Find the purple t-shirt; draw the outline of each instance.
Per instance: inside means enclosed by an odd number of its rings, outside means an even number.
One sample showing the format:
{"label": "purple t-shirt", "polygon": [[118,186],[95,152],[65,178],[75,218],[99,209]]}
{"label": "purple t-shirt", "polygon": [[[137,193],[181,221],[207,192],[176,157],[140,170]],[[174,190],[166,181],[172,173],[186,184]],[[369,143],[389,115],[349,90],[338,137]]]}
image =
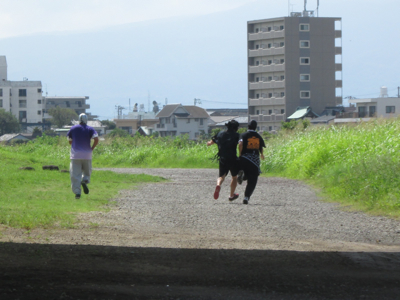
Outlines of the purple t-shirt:
{"label": "purple t-shirt", "polygon": [[97,133],[92,127],[85,125],[87,124],[81,125],[80,124],[72,127],[67,134],[68,139],[72,142],[70,155],[70,159],[92,159],[92,151],[90,143],[91,139],[98,137]]}

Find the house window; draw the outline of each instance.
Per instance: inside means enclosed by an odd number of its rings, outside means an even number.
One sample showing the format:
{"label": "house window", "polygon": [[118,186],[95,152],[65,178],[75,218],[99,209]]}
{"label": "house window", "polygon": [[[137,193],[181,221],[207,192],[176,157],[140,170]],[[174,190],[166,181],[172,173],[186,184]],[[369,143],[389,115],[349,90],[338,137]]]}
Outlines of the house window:
{"label": "house window", "polygon": [[300,43],[300,48],[309,48],[310,46],[310,42],[307,40],[301,40]]}
{"label": "house window", "polygon": [[300,24],[299,29],[301,31],[309,31],[309,24]]}
{"label": "house window", "polygon": [[285,110],[283,109],[281,109],[281,114],[284,114],[285,112]]}
{"label": "house window", "polygon": [[41,115],[41,110],[38,110],[37,113],[39,115]]}
{"label": "house window", "polygon": [[19,108],[26,108],[27,106],[27,101],[25,100],[19,100]]}
{"label": "house window", "polygon": [[372,117],[376,117],[376,106],[370,106],[369,109],[369,116]]}
{"label": "house window", "polygon": [[0,97],[4,96],[3,95],[3,91],[4,90],[0,89]]}
{"label": "house window", "polygon": [[26,97],[27,95],[27,90],[25,89],[19,89],[19,96],[22,97]]}
{"label": "house window", "polygon": [[394,113],[395,113],[395,106],[386,106],[386,112],[387,114]]}
{"label": "house window", "polygon": [[308,74],[300,74],[300,81],[302,82],[306,82],[310,81],[310,75]]}
{"label": "house window", "polygon": [[37,104],[42,104],[41,99],[38,99],[37,102]]}
{"label": "house window", "polygon": [[300,98],[310,98],[310,91],[300,91]]}
{"label": "house window", "polygon": [[195,118],[195,122],[198,122],[200,120],[197,118]]}
{"label": "house window", "polygon": [[308,57],[301,57],[300,60],[300,64],[303,65],[309,65],[310,63],[310,58]]}
{"label": "house window", "polygon": [[201,117],[200,121],[200,125],[203,125],[203,119]]}

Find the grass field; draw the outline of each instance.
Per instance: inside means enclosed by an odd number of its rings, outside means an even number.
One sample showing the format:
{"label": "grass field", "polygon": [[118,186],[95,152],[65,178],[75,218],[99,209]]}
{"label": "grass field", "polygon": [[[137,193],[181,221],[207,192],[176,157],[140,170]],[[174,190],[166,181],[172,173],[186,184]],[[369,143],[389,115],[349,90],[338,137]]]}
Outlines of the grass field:
{"label": "grass field", "polygon": [[[261,167],[264,176],[277,176],[303,180],[317,187],[326,200],[339,202],[354,209],[396,218],[400,218],[400,120],[396,119],[379,120],[352,126],[309,127],[285,131],[268,140]],[[69,174],[53,171],[45,171],[40,168],[44,164],[52,164],[64,169],[69,169],[69,155],[70,147],[65,137],[61,138],[44,136],[26,144],[7,146],[0,146],[0,206],[0,223],[16,227],[33,228],[39,226],[73,226],[75,213],[102,209],[121,189],[132,188],[136,183],[163,180],[159,178],[142,175],[137,176],[94,171],[90,187],[93,192],[79,200],[75,200],[70,188]],[[206,147],[205,141],[199,142],[189,141],[186,137],[166,138],[136,137],[106,139],[100,142],[93,155],[93,167],[188,168],[217,168],[219,164],[213,159],[217,151],[217,146]],[[36,171],[18,170],[26,166],[34,167]]]}

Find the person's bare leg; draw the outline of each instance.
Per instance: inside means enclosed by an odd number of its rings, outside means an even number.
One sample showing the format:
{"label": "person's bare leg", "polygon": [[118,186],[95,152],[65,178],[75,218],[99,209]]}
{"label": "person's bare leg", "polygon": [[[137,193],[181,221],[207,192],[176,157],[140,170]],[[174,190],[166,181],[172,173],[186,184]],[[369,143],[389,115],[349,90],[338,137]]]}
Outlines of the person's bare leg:
{"label": "person's bare leg", "polygon": [[224,180],[226,175],[223,176],[218,178],[217,180],[217,184],[216,188],[214,192],[214,198],[216,201],[219,197],[219,193],[221,188],[221,184],[222,184]]}

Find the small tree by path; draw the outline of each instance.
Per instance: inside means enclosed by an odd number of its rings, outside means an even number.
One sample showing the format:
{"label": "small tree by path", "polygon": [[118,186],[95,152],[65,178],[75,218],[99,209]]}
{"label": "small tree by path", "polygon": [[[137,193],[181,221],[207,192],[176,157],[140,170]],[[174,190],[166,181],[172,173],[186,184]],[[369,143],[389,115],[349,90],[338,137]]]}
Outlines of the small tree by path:
{"label": "small tree by path", "polygon": [[60,128],[64,125],[68,125],[73,119],[78,119],[78,115],[77,114],[74,110],[67,108],[62,108],[58,106],[57,107],[49,109],[48,114],[52,116],[51,122],[55,125]]}
{"label": "small tree by path", "polygon": [[0,109],[0,135],[3,135],[9,133],[14,133],[19,132],[20,128],[19,123],[16,117],[9,112],[7,112],[3,109]]}

